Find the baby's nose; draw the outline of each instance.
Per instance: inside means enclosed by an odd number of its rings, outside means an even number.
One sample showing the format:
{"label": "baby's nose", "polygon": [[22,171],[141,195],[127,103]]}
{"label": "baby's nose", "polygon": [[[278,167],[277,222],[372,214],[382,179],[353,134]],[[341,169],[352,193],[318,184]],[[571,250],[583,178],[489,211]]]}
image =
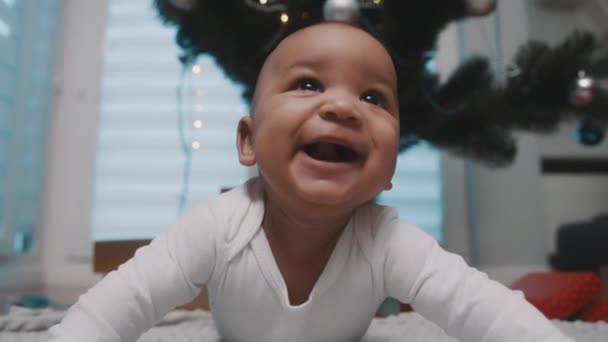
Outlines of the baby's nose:
{"label": "baby's nose", "polygon": [[328,120],[344,121],[350,123],[359,123],[360,119],[360,113],[355,101],[359,100],[346,95],[339,95],[337,96],[328,96],[328,97],[320,109],[320,115],[323,119]]}

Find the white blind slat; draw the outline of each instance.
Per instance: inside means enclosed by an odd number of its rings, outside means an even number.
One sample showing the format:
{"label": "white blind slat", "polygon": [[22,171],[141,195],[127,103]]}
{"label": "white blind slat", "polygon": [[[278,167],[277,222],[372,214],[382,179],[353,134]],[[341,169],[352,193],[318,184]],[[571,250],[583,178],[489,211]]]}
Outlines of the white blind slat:
{"label": "white blind slat", "polygon": [[[179,120],[176,90],[182,68],[178,60],[179,52],[174,42],[174,30],[163,26],[147,0],[129,1],[110,0],[106,33],[96,172],[93,221],[93,236],[96,240],[142,238],[151,238],[176,219],[179,198],[181,194],[184,161],[178,129]],[[189,205],[218,193],[222,187],[239,185],[247,179],[248,171],[238,163],[235,144],[237,122],[247,111],[240,94],[240,88],[225,77],[210,57],[202,57],[196,62],[202,71],[196,74],[189,69],[182,85],[183,99],[182,104],[185,135],[189,143],[195,140],[201,143],[200,150],[192,150],[191,177],[189,184]],[[193,127],[194,120],[202,120],[203,125],[199,130]]]}
{"label": "white blind slat", "polygon": [[0,95],[5,99],[4,102],[6,102],[14,97],[16,76],[16,71],[12,68],[5,68],[0,65]]}
{"label": "white blind slat", "polygon": [[442,200],[441,195],[441,176],[439,155],[437,151],[425,144],[421,144],[398,157],[398,161],[393,180],[393,189],[382,193],[378,199],[379,203],[393,206],[398,211],[401,218],[419,226],[438,240],[442,242],[441,223]]}
{"label": "white blind slat", "polygon": [[19,17],[20,17],[15,7],[6,5],[8,4],[0,2],[0,37],[9,37],[14,36],[20,22]]}
{"label": "white blind slat", "polygon": [[0,54],[0,68],[9,69],[14,69],[16,64],[17,56],[16,58],[17,50],[16,45],[11,39],[4,37],[0,36],[0,51],[3,51]]}

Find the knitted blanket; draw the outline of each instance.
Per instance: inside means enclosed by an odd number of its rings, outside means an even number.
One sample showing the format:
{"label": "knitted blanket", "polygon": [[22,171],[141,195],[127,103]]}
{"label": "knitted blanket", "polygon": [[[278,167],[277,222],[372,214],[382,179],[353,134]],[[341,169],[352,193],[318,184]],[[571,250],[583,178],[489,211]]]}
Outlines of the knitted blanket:
{"label": "knitted blanket", "polygon": [[[447,336],[443,330],[417,313],[410,312],[383,318],[374,318],[363,340],[369,342],[387,342],[396,341],[423,342],[459,342],[454,338]],[[205,311],[174,311],[169,314],[153,328],[143,335],[137,342],[186,342],[190,341],[211,342],[219,342],[220,339],[216,330],[210,313]],[[32,310],[13,307],[7,316],[0,316],[0,342],[41,342],[49,340],[47,329],[60,321],[65,312],[46,310]],[[567,335],[579,342],[608,342],[608,323],[595,323],[552,321],[555,325]]]}

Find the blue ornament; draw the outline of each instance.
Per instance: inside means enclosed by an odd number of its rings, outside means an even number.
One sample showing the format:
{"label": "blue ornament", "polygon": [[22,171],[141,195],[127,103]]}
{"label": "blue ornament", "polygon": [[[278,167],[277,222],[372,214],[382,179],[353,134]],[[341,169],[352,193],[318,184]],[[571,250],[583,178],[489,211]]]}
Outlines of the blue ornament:
{"label": "blue ornament", "polygon": [[189,49],[194,45],[192,40],[186,34],[183,29],[178,29],[175,39],[176,42],[179,47],[185,50]]}
{"label": "blue ornament", "polygon": [[576,137],[577,141],[583,145],[588,146],[595,146],[602,142],[605,134],[603,126],[598,123],[593,122],[589,121],[583,121],[579,126],[576,132]]}

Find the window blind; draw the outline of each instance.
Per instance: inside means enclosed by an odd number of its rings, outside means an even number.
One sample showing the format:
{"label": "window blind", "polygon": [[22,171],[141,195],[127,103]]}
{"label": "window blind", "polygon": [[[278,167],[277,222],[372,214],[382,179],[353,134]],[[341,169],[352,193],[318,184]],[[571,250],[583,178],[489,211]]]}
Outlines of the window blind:
{"label": "window blind", "polygon": [[[162,26],[150,0],[109,0],[108,7],[98,139],[95,190],[92,227],[94,240],[136,239],[153,237],[177,218],[180,205],[180,198],[187,193],[189,206],[229,188],[241,184],[248,178],[248,170],[239,164],[236,148],[236,126],[239,119],[248,112],[239,87],[226,78],[210,57],[202,56],[184,72],[181,83],[182,67],[178,60],[179,51],[174,41],[175,29]],[[191,153],[191,165],[187,167],[182,142]],[[185,192],[183,176],[185,171],[191,172]]]}
{"label": "window blind", "polygon": [[426,144],[421,144],[398,156],[397,166],[393,179],[393,189],[381,193],[378,197],[378,203],[393,206],[399,213],[400,218],[417,225],[437,239],[442,243],[442,211],[440,154],[432,147]]}
{"label": "window blind", "polygon": [[7,0],[0,0],[0,255],[4,256],[22,253],[28,250],[34,240],[38,222],[42,185],[51,89],[51,78],[54,67],[56,33],[59,5],[57,1]]}
{"label": "window blind", "polygon": [[[102,85],[92,230],[93,240],[110,240],[152,238],[176,219],[183,187],[182,178],[186,165],[181,146],[183,137],[192,154],[188,194],[188,206],[220,192],[222,188],[241,184],[250,176],[249,171],[238,163],[235,141],[237,121],[249,111],[240,94],[242,90],[234,83],[228,80],[210,57],[203,56],[185,71],[183,82],[179,81],[182,70],[177,58],[179,52],[174,40],[174,29],[162,26],[149,0],[109,0]],[[401,214],[439,237],[440,227],[439,160],[434,150],[423,146],[400,157],[394,182],[395,190],[380,195],[380,201],[397,207]],[[180,137],[180,127],[184,134]]]}

